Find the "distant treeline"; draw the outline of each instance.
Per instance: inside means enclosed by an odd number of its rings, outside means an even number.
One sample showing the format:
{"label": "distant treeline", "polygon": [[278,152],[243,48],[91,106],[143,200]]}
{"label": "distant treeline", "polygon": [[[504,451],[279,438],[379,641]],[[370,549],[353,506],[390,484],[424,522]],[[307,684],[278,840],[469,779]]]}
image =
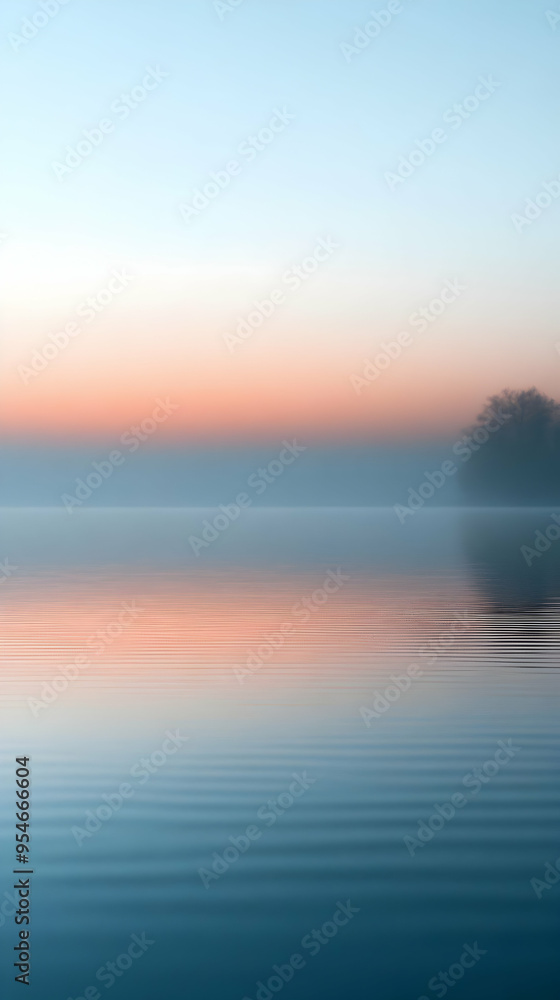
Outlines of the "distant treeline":
{"label": "distant treeline", "polygon": [[490,399],[467,433],[471,436],[478,432],[476,440],[481,440],[481,429],[487,426],[496,413],[507,418],[497,433],[488,436],[461,469],[460,482],[469,500],[478,503],[513,505],[560,505],[560,404],[531,387],[531,389],[515,391],[507,389]]}

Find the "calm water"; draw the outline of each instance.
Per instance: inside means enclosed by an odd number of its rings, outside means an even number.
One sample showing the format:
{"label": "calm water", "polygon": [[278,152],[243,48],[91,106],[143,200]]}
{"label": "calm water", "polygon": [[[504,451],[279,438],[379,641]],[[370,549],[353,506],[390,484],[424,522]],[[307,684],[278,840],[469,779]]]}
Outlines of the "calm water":
{"label": "calm water", "polygon": [[[178,996],[200,1000],[284,997],[288,1000],[399,1000],[443,996],[521,1000],[557,997],[560,883],[537,893],[529,880],[544,878],[545,864],[560,858],[559,767],[560,540],[527,567],[519,549],[550,523],[550,511],[421,511],[402,526],[390,510],[249,510],[196,557],[188,540],[214,512],[169,510],[4,511],[0,556],[17,567],[0,587],[3,611],[1,731],[2,748],[0,972],[3,998],[22,995],[11,968],[16,940],[11,903],[15,811],[13,757],[32,754],[33,840],[32,924],[33,984],[28,994],[46,1000],[102,996],[141,1000]],[[133,934],[145,943],[113,968],[107,967],[130,947]],[[303,956],[292,976],[284,967],[296,952]],[[467,943],[479,957],[461,965]],[[437,978],[452,966],[448,987]]]}

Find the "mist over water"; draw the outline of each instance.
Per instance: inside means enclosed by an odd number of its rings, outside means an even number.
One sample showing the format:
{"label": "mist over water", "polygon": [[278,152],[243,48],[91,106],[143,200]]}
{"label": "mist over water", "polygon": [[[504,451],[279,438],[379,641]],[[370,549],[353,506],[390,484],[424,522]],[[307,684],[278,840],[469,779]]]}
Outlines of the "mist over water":
{"label": "mist over water", "polygon": [[[527,565],[519,550],[551,521],[548,510],[421,510],[401,525],[393,510],[250,509],[196,557],[188,541],[213,510],[123,510],[28,510],[4,512],[2,545],[16,569],[3,585],[2,739],[35,755],[35,961],[44,1000],[84,996],[101,966],[126,951],[134,932],[154,942],[113,988],[124,998],[172,993],[183,979],[195,997],[250,999],[297,952],[306,960],[283,990],[293,999],[371,997],[372,987],[389,1000],[425,995],[429,979],[458,961],[467,943],[485,952],[457,986],[465,996],[552,999],[556,993],[557,886],[536,893],[529,880],[544,878],[545,864],[558,858],[558,766],[560,542]],[[348,901],[359,910],[318,953],[301,943]],[[85,821],[125,783],[133,791],[90,835]],[[261,836],[224,866],[218,862],[251,825]],[[459,792],[466,802],[440,824],[437,813]],[[162,745],[176,732],[188,740],[162,758]],[[515,750],[498,766],[492,763],[502,744]],[[3,830],[10,831],[11,805],[2,803]],[[300,796],[290,795],[296,775],[307,785]],[[8,920],[0,929],[5,949],[11,942]],[[146,779],[141,759],[157,761]],[[78,656],[86,660],[65,683]],[[16,996],[13,983],[6,981],[5,996]]]}
{"label": "mist over water", "polygon": [[[81,506],[216,506],[233,502],[238,493],[245,491],[256,506],[355,506],[388,505],[406,500],[409,488],[423,481],[426,472],[438,468],[451,452],[447,444],[359,445],[347,443],[338,447],[307,441],[304,435],[290,436],[256,446],[235,444],[193,447],[160,448],[147,445],[130,454],[116,442],[106,442],[95,446],[38,446],[4,445],[1,452],[4,472],[1,497],[4,506],[62,506],[64,494],[74,496],[80,480],[84,482],[108,456],[115,447],[121,447],[124,459],[97,488],[80,490]],[[280,475],[268,473],[268,481],[259,472],[275,462],[284,449],[284,441],[295,442],[302,452]],[[440,502],[453,504],[460,501],[461,494],[452,478],[447,484]]]}
{"label": "mist over water", "polygon": [[[15,898],[16,865],[31,859],[30,1000],[133,1000],[557,1000],[560,919],[559,706],[560,632],[560,345],[555,237],[560,208],[559,13],[531,0],[448,2],[325,0],[320,2],[8,0],[0,9],[5,71],[13,85],[4,107],[2,179],[9,191],[0,220],[0,312],[3,320],[0,383],[0,1000],[19,1000],[28,962]],[[30,777],[16,782],[16,760],[30,757]]]}

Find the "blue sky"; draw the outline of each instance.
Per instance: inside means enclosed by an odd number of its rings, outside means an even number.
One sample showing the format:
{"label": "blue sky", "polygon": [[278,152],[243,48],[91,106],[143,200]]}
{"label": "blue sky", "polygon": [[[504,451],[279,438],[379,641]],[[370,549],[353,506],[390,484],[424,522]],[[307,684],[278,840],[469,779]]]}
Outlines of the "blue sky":
{"label": "blue sky", "polygon": [[[154,253],[196,254],[280,258],[300,238],[329,226],[338,233],[358,265],[375,261],[406,268],[421,248],[425,266],[457,250],[476,267],[494,251],[515,261],[517,247],[508,225],[510,213],[552,172],[560,172],[557,120],[558,51],[560,40],[545,19],[546,6],[527,0],[492,5],[479,0],[449,4],[443,0],[411,0],[360,56],[347,63],[340,48],[369,17],[372,4],[333,0],[316,2],[247,0],[220,20],[211,0],[101,3],[71,0],[36,37],[14,54],[4,41],[4,64],[11,92],[5,128],[16,146],[1,172],[15,194],[3,214],[7,231],[107,245],[107,235],[124,249]],[[267,121],[275,107],[286,105],[297,120],[209,213],[191,240],[173,208],[230,158],[241,140]],[[62,185],[54,182],[49,164],[101,118],[117,96],[139,82],[146,66],[156,63],[171,75],[106,141],[103,149]],[[383,176],[415,142],[440,124],[445,110],[474,91],[479,75],[493,74],[503,87],[392,197]],[[3,7],[0,32],[5,37],[37,3],[10,2]]]}
{"label": "blue sky", "polygon": [[[440,429],[451,419],[455,428],[488,392],[529,381],[552,393],[558,381],[556,255],[553,250],[560,204],[554,203],[520,233],[511,220],[549,179],[560,175],[558,100],[560,31],[546,19],[547,4],[526,0],[491,5],[485,0],[403,0],[402,8],[363,50],[348,60],[341,50],[383,5],[341,0],[245,0],[221,17],[212,0],[121,0],[117,3],[70,0],[29,42],[13,51],[9,38],[40,4],[11,0],[0,12],[4,83],[11,96],[4,114],[8,155],[0,165],[0,176],[9,194],[0,227],[7,235],[1,251],[14,333],[8,352],[14,370],[45,337],[45,332],[71,315],[78,294],[115,261],[129,262],[143,275],[126,316],[117,315],[105,338],[74,346],[66,377],[75,385],[129,354],[132,334],[143,344],[140,368],[129,377],[138,382],[163,351],[172,369],[192,359],[214,373],[222,364],[223,334],[287,265],[299,260],[319,236],[331,235],[341,244],[335,260],[276,321],[276,340],[262,338],[247,362],[242,379],[266,380],[272,370],[304,363],[317,384],[341,369],[345,380],[448,279],[460,278],[469,291],[391,377],[357,421],[391,422],[416,388],[408,423],[415,427],[420,409],[435,407]],[[296,117],[189,227],[178,208],[236,155],[240,143],[284,108]],[[52,167],[108,114],[116,127],[71,174],[59,182]],[[385,176],[435,129],[444,126],[447,139],[393,192]],[[110,105],[141,82],[149,66],[170,74],[124,121],[116,120]],[[495,90],[457,130],[443,122],[447,111],[473,94],[481,78],[497,81]],[[166,298],[151,277],[166,273]]]}

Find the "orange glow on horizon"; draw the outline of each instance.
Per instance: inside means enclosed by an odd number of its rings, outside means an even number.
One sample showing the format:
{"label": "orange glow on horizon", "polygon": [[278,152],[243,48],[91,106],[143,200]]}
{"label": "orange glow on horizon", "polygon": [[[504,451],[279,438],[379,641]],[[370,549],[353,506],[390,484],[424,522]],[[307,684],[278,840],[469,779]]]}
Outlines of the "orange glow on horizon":
{"label": "orange glow on horizon", "polygon": [[193,441],[245,441],[274,440],[290,433],[315,441],[416,439],[429,436],[446,437],[457,433],[472,420],[484,398],[473,399],[466,386],[442,386],[435,376],[432,384],[388,377],[367,385],[358,395],[350,382],[351,370],[344,372],[332,365],[323,364],[319,375],[306,358],[306,364],[266,373],[262,370],[232,369],[189,371],[183,380],[176,371],[165,378],[159,371],[125,383],[118,377],[68,379],[59,371],[47,372],[25,386],[14,379],[5,387],[0,408],[0,422],[7,437],[64,440],[117,441],[123,432],[150,417],[158,399],[169,400],[176,408],[151,437],[152,446]]}

